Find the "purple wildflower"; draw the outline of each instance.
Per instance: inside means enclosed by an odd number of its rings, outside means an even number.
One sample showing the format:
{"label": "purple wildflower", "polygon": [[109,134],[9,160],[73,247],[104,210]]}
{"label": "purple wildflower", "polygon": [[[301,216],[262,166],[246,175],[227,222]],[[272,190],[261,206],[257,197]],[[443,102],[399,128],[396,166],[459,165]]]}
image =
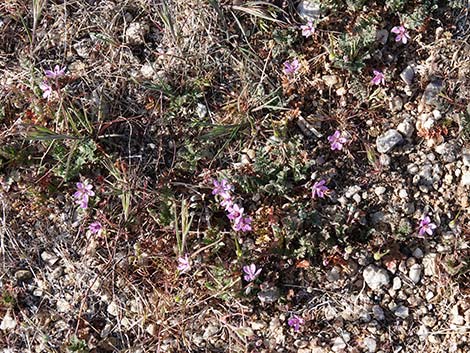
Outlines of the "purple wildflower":
{"label": "purple wildflower", "polygon": [[244,266],[243,267],[243,272],[245,273],[244,277],[245,281],[250,282],[256,279],[261,272],[262,270],[261,268],[257,269],[255,264],[252,263],[252,264]]}
{"label": "purple wildflower", "polygon": [[184,257],[179,257],[178,260],[178,264],[177,269],[182,273],[189,271],[190,267],[190,261],[187,254],[186,253]]}
{"label": "purple wildflower", "polygon": [[75,202],[79,204],[81,208],[86,209],[88,206],[89,197],[95,195],[95,194],[92,190],[93,186],[92,184],[88,184],[86,181],[83,183],[80,182],[76,183],[77,189],[77,191],[72,195],[78,200]]}
{"label": "purple wildflower", "polygon": [[55,79],[60,77],[64,75],[65,73],[66,68],[64,67],[61,69],[59,65],[54,66],[54,70],[45,70],[45,76],[48,78]]}
{"label": "purple wildflower", "polygon": [[237,205],[237,204],[233,204],[228,208],[227,209],[228,215],[227,215],[230,220],[235,220],[242,217],[242,216],[244,212],[244,208]]}
{"label": "purple wildflower", "polygon": [[395,41],[397,42],[401,41],[405,45],[410,37],[406,30],[404,26],[396,26],[392,28],[391,32],[397,34]]}
{"label": "purple wildflower", "polygon": [[234,220],[233,229],[236,231],[248,232],[252,230],[251,224],[252,222],[252,218],[250,217],[239,217]]}
{"label": "purple wildflower", "polygon": [[288,324],[289,326],[294,328],[294,331],[299,331],[301,324],[302,326],[305,322],[303,318],[296,315],[293,315],[290,319],[289,317]]}
{"label": "purple wildflower", "polygon": [[300,68],[300,64],[298,60],[296,59],[295,59],[291,62],[287,62],[289,61],[284,62],[284,71],[283,69],[284,74],[289,75],[295,74],[298,70]]}
{"label": "purple wildflower", "polygon": [[99,221],[95,221],[89,225],[89,229],[92,234],[100,234],[102,230],[102,226],[100,222]]}
{"label": "purple wildflower", "polygon": [[233,186],[231,184],[230,185],[226,179],[222,179],[220,182],[216,180],[213,180],[214,188],[212,192],[213,195],[219,195],[223,197],[225,199],[230,197],[230,196],[229,192],[233,190]]}
{"label": "purple wildflower", "polygon": [[377,70],[373,70],[374,77],[373,78],[371,82],[375,85],[381,85],[379,84],[385,85],[385,77],[383,73]]}
{"label": "purple wildflower", "polygon": [[435,228],[436,230],[437,226],[433,223],[432,224],[430,217],[428,216],[426,216],[420,221],[419,226],[419,236],[424,236],[425,233],[429,234],[427,235],[432,235]]}
{"label": "purple wildflower", "polygon": [[312,198],[318,197],[320,198],[324,198],[325,194],[325,193],[329,191],[328,187],[325,186],[326,181],[323,178],[321,181],[315,182],[312,188]]}
{"label": "purple wildflower", "polygon": [[231,196],[228,197],[223,199],[220,203],[221,206],[225,208],[226,211],[230,212],[230,208],[231,210],[233,206],[233,200]]}
{"label": "purple wildflower", "polygon": [[302,35],[307,38],[313,35],[315,31],[315,28],[312,21],[308,21],[306,25],[301,25],[300,27],[302,31]]}
{"label": "purple wildflower", "polygon": [[49,99],[52,93],[52,88],[46,81],[42,81],[39,86],[43,93],[42,97],[45,99]]}
{"label": "purple wildflower", "polygon": [[328,141],[330,142],[331,146],[331,150],[341,150],[343,146],[347,141],[347,139],[343,137],[341,137],[341,132],[337,130],[336,130],[334,134],[328,137]]}

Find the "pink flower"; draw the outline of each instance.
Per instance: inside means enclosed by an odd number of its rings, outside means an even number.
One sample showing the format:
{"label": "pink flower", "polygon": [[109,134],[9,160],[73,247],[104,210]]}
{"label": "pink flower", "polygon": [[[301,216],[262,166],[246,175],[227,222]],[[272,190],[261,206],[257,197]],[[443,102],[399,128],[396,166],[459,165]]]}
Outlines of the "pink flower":
{"label": "pink flower", "polygon": [[239,217],[234,220],[233,229],[236,231],[248,232],[252,230],[251,224],[252,222],[252,218],[250,217]]}
{"label": "pink flower", "polygon": [[230,213],[227,215],[230,220],[235,220],[243,216],[244,209],[243,207],[239,207],[237,204],[233,204],[232,206],[227,209],[227,211]]}
{"label": "pink flower", "polygon": [[78,182],[77,184],[76,182],[77,190],[73,195],[76,199],[76,203],[80,205],[81,208],[86,209],[88,206],[89,197],[94,195],[96,194],[92,191],[93,185],[89,184],[85,181],[84,183]]}
{"label": "pink flower", "polygon": [[187,254],[186,253],[184,257],[179,257],[178,260],[178,264],[177,269],[182,273],[189,271],[191,266],[190,265],[190,261]]}
{"label": "pink flower", "polygon": [[288,325],[291,327],[293,327],[295,332],[299,331],[300,327],[301,324],[302,326],[305,322],[304,319],[296,315],[293,315],[288,321]]}
{"label": "pink flower", "polygon": [[213,195],[219,195],[225,199],[230,198],[230,194],[228,193],[233,190],[233,186],[231,184],[230,185],[226,179],[222,179],[220,182],[216,180],[213,180],[214,188],[212,192]]}
{"label": "pink flower", "polygon": [[58,66],[60,65],[56,65],[53,71],[49,70],[45,70],[45,76],[48,78],[55,79],[64,75],[65,73],[66,68],[64,66],[62,69]]}
{"label": "pink flower", "polygon": [[100,222],[96,221],[89,225],[89,229],[92,234],[100,234],[102,230],[102,226]]}
{"label": "pink flower", "polygon": [[322,179],[321,181],[315,182],[312,188],[312,198],[318,197],[320,198],[324,198],[325,194],[329,190],[328,187],[327,187],[323,185],[327,182],[326,181]]}
{"label": "pink flower", "polygon": [[407,31],[404,26],[396,26],[392,28],[391,32],[397,34],[395,41],[397,42],[401,41],[404,44],[406,44],[410,38],[409,33],[408,35]]}
{"label": "pink flower", "polygon": [[298,70],[300,68],[300,64],[298,60],[296,59],[295,59],[291,62],[287,62],[289,61],[284,62],[284,71],[283,69],[284,74],[289,75],[295,74]]}
{"label": "pink flower", "polygon": [[334,134],[328,137],[328,141],[330,142],[331,146],[331,150],[341,150],[343,146],[347,141],[347,139],[343,137],[341,137],[341,132],[337,130],[336,130]]}
{"label": "pink flower", "polygon": [[52,93],[52,88],[46,81],[42,81],[39,86],[43,93],[42,97],[45,99],[49,99]]}
{"label": "pink flower", "polygon": [[260,274],[262,270],[261,268],[257,269],[255,264],[251,264],[249,265],[243,266],[243,272],[245,273],[244,277],[245,281],[250,282],[254,280]]}
{"label": "pink flower", "polygon": [[313,35],[315,31],[315,28],[312,21],[308,21],[306,25],[301,25],[300,27],[302,31],[302,35],[307,38]]}
{"label": "pink flower", "polygon": [[427,235],[432,235],[435,228],[436,230],[437,226],[433,223],[432,224],[430,217],[428,216],[426,216],[420,221],[419,226],[419,236],[424,236],[425,233],[429,234]]}
{"label": "pink flower", "polygon": [[381,85],[379,84],[385,85],[385,77],[383,73],[377,70],[373,70],[374,77],[373,78],[371,82],[375,85]]}
{"label": "pink flower", "polygon": [[220,203],[221,206],[225,208],[226,211],[229,211],[233,206],[233,201],[232,197],[229,196],[229,197],[223,199]]}

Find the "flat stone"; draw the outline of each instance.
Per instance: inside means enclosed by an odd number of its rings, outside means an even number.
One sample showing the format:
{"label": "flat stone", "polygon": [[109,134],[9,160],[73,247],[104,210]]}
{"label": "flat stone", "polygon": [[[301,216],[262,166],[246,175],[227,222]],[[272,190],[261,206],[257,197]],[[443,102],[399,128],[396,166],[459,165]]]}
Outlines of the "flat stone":
{"label": "flat stone", "polygon": [[389,32],[385,29],[381,29],[376,32],[376,41],[380,42],[383,45],[385,45],[387,42],[389,36]]}
{"label": "flat stone", "polygon": [[406,120],[402,122],[397,126],[397,131],[401,133],[402,135],[408,138],[410,138],[413,134],[415,129],[414,125],[411,121],[407,120]]}
{"label": "flat stone", "polygon": [[313,21],[319,19],[321,16],[321,9],[320,2],[315,0],[302,0],[297,7],[297,10],[301,18],[306,21]]}
{"label": "flat stone", "polygon": [[420,259],[423,258],[424,254],[421,248],[416,248],[413,252],[413,257],[418,258],[416,259]]}
{"label": "flat stone", "polygon": [[443,81],[442,79],[435,79],[432,81],[426,86],[425,91],[423,95],[424,103],[429,105],[434,103],[437,97],[442,90],[444,86]]}
{"label": "flat stone", "polygon": [[389,107],[392,112],[397,112],[403,109],[403,101],[401,97],[397,96],[395,96],[390,100]]}
{"label": "flat stone", "polygon": [[372,308],[372,312],[374,317],[378,320],[381,321],[385,319],[385,315],[383,309],[378,305],[374,305]]}
{"label": "flat stone", "polygon": [[15,278],[19,281],[26,281],[31,280],[33,276],[31,272],[28,270],[19,270],[15,272]]}
{"label": "flat stone", "polygon": [[402,136],[398,131],[394,129],[391,129],[386,132],[378,137],[376,141],[377,147],[378,152],[382,153],[386,153],[388,152],[403,141],[403,137]]}
{"label": "flat stone", "polygon": [[420,281],[422,272],[422,266],[419,264],[416,264],[412,265],[409,271],[409,276],[412,281],[416,284]]}
{"label": "flat stone", "polygon": [[370,265],[365,268],[363,274],[364,280],[369,287],[373,290],[378,290],[384,286],[388,286],[390,282],[390,278],[388,272],[384,269],[378,267],[374,265]]}
{"label": "flat stone", "polygon": [[395,290],[399,290],[401,288],[402,284],[401,279],[399,277],[395,277],[393,280],[393,283],[392,288]]}
{"label": "flat stone", "polygon": [[277,287],[274,287],[258,292],[257,297],[258,295],[259,300],[264,303],[272,303],[276,301],[280,298],[280,292],[278,288]]}
{"label": "flat stone", "polygon": [[17,323],[15,319],[11,316],[10,311],[7,311],[7,312],[3,318],[1,323],[0,326],[0,330],[6,331],[11,330],[12,330],[16,327]]}
{"label": "flat stone", "polygon": [[396,316],[400,318],[405,319],[409,316],[409,310],[406,306],[400,305],[397,307],[396,307],[394,311],[393,311],[395,315]]}
{"label": "flat stone", "polygon": [[408,65],[400,74],[401,79],[409,86],[411,86],[412,83],[415,75],[415,73],[412,65]]}
{"label": "flat stone", "polygon": [[469,186],[470,184],[470,171],[467,171],[462,174],[461,184],[464,186]]}
{"label": "flat stone", "polygon": [[371,337],[366,337],[363,341],[364,344],[367,348],[368,352],[372,353],[377,351],[377,343],[375,339]]}

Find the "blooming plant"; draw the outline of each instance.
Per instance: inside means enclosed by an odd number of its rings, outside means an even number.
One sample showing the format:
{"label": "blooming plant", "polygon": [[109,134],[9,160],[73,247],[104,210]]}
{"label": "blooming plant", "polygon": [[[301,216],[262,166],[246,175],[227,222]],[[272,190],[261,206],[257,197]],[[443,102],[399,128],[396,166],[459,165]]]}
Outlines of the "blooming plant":
{"label": "blooming plant", "polygon": [[315,182],[312,188],[312,198],[317,198],[315,197],[324,198],[325,194],[325,193],[329,191],[328,187],[325,186],[326,181],[323,178],[321,181]]}
{"label": "blooming plant", "polygon": [[45,99],[49,99],[52,93],[52,88],[46,81],[42,81],[39,86],[43,93],[42,97]]}
{"label": "blooming plant", "polygon": [[211,194],[221,196],[220,205],[225,208],[227,212],[227,216],[232,222],[232,226],[235,231],[247,232],[252,230],[251,224],[252,220],[251,217],[244,217],[244,208],[234,203],[232,196],[230,192],[234,190],[233,185],[229,184],[226,179],[222,179],[221,181],[213,180],[214,188]]}
{"label": "blooming plant", "polygon": [[343,146],[347,141],[347,139],[346,138],[341,136],[342,135],[340,131],[336,130],[334,134],[328,137],[328,141],[330,142],[331,146],[331,150],[342,150]]}
{"label": "blooming plant", "polygon": [[60,67],[59,65],[56,65],[53,70],[45,70],[45,75],[47,78],[56,79],[60,77],[64,76],[66,68],[65,67],[61,68]]}
{"label": "blooming plant", "polygon": [[315,28],[312,21],[308,21],[306,25],[301,25],[300,27],[302,31],[302,35],[307,38],[313,35],[315,31]]}
{"label": "blooming plant", "polygon": [[383,73],[377,70],[373,70],[374,77],[373,78],[371,82],[375,85],[381,85],[379,84],[385,85],[385,77]]}
{"label": "blooming plant", "polygon": [[88,206],[89,197],[94,196],[95,194],[93,190],[92,192],[93,185],[88,183],[86,180],[84,183],[80,182],[76,183],[77,190],[74,194],[75,200],[76,198],[76,203],[79,204],[82,209],[86,209]]}
{"label": "blooming plant", "polygon": [[419,232],[418,230],[419,236],[423,237],[425,234],[432,235],[434,231],[437,227],[433,222],[432,224],[430,217],[428,216],[426,216],[422,218],[419,224]]}
{"label": "blooming plant", "polygon": [[396,42],[400,42],[400,40],[403,44],[407,44],[408,40],[410,37],[407,31],[404,26],[400,25],[402,26],[396,26],[392,28],[391,32],[397,34],[397,35],[395,39]]}
{"label": "blooming plant", "polygon": [[244,277],[245,281],[250,282],[256,279],[261,272],[262,270],[260,267],[258,270],[255,264],[251,264],[249,265],[243,266]]}
{"label": "blooming plant", "polygon": [[102,226],[100,222],[99,221],[95,221],[89,225],[89,229],[92,234],[97,234],[99,235],[102,231]]}
{"label": "blooming plant", "polygon": [[179,257],[178,260],[178,264],[177,269],[181,272],[179,273],[184,273],[190,270],[190,261],[187,254],[186,253],[184,257]]}
{"label": "blooming plant", "polygon": [[298,59],[295,59],[291,62],[288,61],[284,62],[284,68],[283,70],[284,74],[288,75],[292,75],[296,73],[299,70],[300,66]]}
{"label": "blooming plant", "polygon": [[305,322],[303,318],[296,315],[293,315],[290,319],[289,317],[288,324],[289,326],[294,328],[294,331],[299,331],[301,324],[302,326]]}

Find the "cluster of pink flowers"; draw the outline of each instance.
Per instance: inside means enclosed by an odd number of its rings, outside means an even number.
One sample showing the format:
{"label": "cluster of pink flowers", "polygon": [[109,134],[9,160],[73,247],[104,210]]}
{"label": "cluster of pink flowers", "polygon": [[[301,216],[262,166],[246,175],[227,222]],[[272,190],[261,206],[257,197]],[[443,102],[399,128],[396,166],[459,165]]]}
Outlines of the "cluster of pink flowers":
{"label": "cluster of pink flowers", "polygon": [[373,78],[371,82],[375,85],[381,85],[379,84],[385,85],[385,75],[381,72],[377,70],[373,70],[374,77]]}
{"label": "cluster of pink flowers", "polygon": [[93,185],[88,183],[86,180],[84,183],[80,182],[76,183],[77,190],[73,195],[76,200],[76,203],[83,209],[89,208],[88,207],[89,197],[91,197],[95,195],[94,191],[92,191]]}
{"label": "cluster of pink flowers", "polygon": [[300,28],[302,31],[302,36],[306,37],[307,38],[311,36],[315,33],[315,28],[313,23],[310,19],[310,21],[308,21],[306,25],[301,25]]}
{"label": "cluster of pink flowers", "polygon": [[326,185],[325,187],[326,181],[323,179],[319,181],[314,183],[314,184],[312,187],[312,198],[316,198],[316,197],[320,198],[324,198],[326,193],[328,193],[329,189]]}
{"label": "cluster of pink flowers", "polygon": [[43,98],[48,100],[52,93],[53,89],[51,84],[48,80],[48,79],[55,80],[56,86],[59,78],[65,75],[65,71],[66,69],[65,67],[61,68],[60,67],[59,65],[56,65],[53,70],[46,70],[44,71],[45,75],[46,78],[40,83],[40,87],[43,92]]}
{"label": "cluster of pink flowers", "polygon": [[305,321],[302,317],[295,315],[292,316],[292,317],[288,319],[288,325],[291,327],[293,327],[295,332],[299,331],[300,330],[300,326],[304,324],[305,322]]}
{"label": "cluster of pink flowers", "polygon": [[216,180],[213,180],[214,188],[211,194],[221,196],[220,205],[225,208],[227,212],[227,216],[232,222],[233,230],[238,231],[247,232],[252,230],[251,224],[253,220],[248,216],[244,217],[244,208],[234,203],[233,198],[231,192],[234,188],[226,179],[222,179],[220,182]]}
{"label": "cluster of pink flowers", "polygon": [[334,134],[330,136],[328,136],[328,142],[329,140],[331,146],[331,150],[342,150],[343,146],[347,141],[347,140],[342,134],[339,130],[336,130]]}
{"label": "cluster of pink flowers", "polygon": [[285,75],[294,75],[300,68],[300,64],[298,60],[299,59],[295,59],[290,62],[288,61],[284,62],[284,67],[283,71]]}

